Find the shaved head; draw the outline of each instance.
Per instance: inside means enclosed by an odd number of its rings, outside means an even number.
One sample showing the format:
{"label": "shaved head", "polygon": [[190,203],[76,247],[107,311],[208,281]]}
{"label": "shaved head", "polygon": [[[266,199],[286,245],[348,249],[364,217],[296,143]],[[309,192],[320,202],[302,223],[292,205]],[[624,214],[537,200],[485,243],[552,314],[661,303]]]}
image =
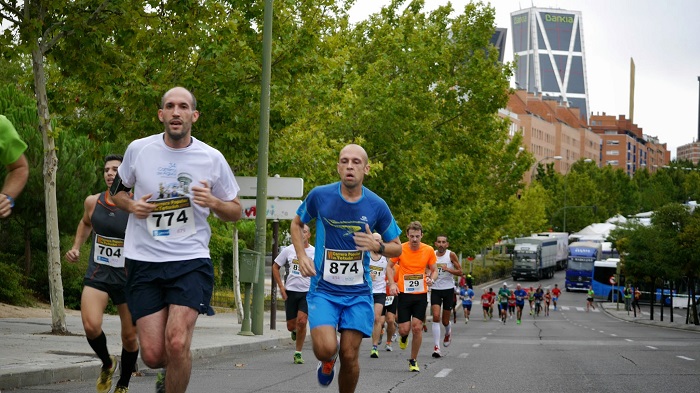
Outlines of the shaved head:
{"label": "shaved head", "polygon": [[340,152],[339,157],[343,156],[344,151],[345,152],[352,152],[358,154],[362,157],[364,165],[368,163],[368,156],[365,150],[360,145],[354,144],[347,144]]}

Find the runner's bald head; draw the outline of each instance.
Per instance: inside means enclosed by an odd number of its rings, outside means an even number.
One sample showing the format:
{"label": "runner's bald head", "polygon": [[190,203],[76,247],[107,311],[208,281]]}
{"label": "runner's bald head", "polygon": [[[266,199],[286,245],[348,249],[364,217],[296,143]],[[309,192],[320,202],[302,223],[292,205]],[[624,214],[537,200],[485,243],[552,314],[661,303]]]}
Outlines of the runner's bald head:
{"label": "runner's bald head", "polygon": [[368,156],[365,150],[360,145],[354,144],[347,144],[340,152],[339,157],[343,155],[344,152],[349,151],[353,151],[353,152],[358,154],[362,157],[364,165],[368,163]]}

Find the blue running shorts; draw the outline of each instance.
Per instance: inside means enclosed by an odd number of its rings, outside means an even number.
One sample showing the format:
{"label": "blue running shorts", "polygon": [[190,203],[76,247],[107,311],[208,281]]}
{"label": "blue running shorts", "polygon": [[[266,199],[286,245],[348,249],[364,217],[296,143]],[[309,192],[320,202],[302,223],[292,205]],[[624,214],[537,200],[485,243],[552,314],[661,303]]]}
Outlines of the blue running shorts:
{"label": "blue running shorts", "polygon": [[374,320],[374,314],[373,297],[371,294],[358,296],[338,295],[334,295],[322,292],[309,292],[307,295],[307,301],[309,313],[309,325],[311,329],[320,326],[335,326],[339,332],[348,329],[355,330],[361,332],[364,338],[371,337]]}

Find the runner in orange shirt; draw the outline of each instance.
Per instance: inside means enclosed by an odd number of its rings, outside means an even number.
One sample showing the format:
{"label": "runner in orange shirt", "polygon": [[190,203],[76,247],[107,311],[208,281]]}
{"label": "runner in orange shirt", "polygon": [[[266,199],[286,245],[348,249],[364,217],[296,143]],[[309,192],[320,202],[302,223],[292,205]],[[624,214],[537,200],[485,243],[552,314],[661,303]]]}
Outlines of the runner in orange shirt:
{"label": "runner in orange shirt", "polygon": [[[400,340],[399,345],[402,350],[408,346],[408,335],[411,331],[413,337],[411,351],[411,357],[409,361],[409,370],[415,372],[421,371],[416,361],[422,341],[423,325],[426,318],[427,298],[427,289],[432,285],[438,274],[436,266],[436,256],[433,247],[421,242],[423,234],[422,225],[417,221],[410,223],[407,230],[408,242],[403,243],[401,256],[391,259],[387,269],[387,274],[391,295],[398,295],[398,304],[397,308]],[[398,281],[394,281],[394,269],[396,269]],[[426,268],[429,272],[426,278]]]}

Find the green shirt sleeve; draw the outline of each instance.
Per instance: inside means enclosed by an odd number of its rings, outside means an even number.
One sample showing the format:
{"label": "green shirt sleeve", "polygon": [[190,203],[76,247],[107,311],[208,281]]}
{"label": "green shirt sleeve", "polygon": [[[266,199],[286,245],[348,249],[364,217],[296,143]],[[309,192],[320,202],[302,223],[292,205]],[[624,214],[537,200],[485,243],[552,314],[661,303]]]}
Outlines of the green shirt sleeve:
{"label": "green shirt sleeve", "polygon": [[21,139],[11,122],[4,116],[0,114],[0,164],[4,165],[8,165],[18,160],[27,147],[26,143]]}

